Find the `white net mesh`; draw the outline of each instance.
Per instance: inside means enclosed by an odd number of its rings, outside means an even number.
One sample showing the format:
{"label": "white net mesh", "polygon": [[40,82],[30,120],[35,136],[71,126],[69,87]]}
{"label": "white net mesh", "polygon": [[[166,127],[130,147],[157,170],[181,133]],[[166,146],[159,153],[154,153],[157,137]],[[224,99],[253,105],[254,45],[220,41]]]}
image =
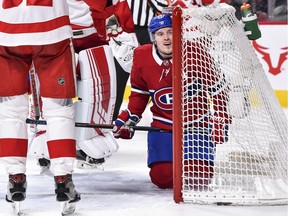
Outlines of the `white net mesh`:
{"label": "white net mesh", "polygon": [[182,193],[184,202],[242,205],[281,204],[287,203],[288,197],[288,184],[287,175],[288,153],[287,119],[275,96],[273,91],[251,44],[244,32],[242,22],[236,20],[234,8],[225,4],[221,6],[183,9],[182,16],[183,22],[181,27],[182,65],[182,93],[181,118],[183,131],[182,174]]}

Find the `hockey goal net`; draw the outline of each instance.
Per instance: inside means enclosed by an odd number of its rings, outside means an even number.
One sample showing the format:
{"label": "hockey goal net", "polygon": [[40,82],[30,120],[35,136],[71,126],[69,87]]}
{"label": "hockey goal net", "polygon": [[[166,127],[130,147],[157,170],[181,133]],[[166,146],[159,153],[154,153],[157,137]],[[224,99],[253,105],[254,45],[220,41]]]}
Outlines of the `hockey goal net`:
{"label": "hockey goal net", "polygon": [[235,18],[235,9],[227,4],[221,4],[217,6],[183,9],[179,8],[173,9],[173,132],[174,164],[174,198],[175,202],[207,204],[254,205],[262,205],[287,204],[288,196],[288,181],[287,176],[288,152],[287,119],[276,98],[254,50],[243,29],[243,23]]}

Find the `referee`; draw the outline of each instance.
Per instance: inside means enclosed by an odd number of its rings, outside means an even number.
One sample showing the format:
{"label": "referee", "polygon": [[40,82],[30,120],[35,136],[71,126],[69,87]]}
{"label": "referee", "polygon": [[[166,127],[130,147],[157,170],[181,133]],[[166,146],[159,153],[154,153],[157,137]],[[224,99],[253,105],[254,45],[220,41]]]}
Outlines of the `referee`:
{"label": "referee", "polygon": [[169,0],[127,0],[127,2],[129,6],[133,16],[133,20],[134,22],[136,35],[138,39],[139,44],[141,45],[149,43],[151,43],[148,31],[148,27],[149,23],[153,16],[160,14],[162,11],[163,7],[167,7],[168,5]]}

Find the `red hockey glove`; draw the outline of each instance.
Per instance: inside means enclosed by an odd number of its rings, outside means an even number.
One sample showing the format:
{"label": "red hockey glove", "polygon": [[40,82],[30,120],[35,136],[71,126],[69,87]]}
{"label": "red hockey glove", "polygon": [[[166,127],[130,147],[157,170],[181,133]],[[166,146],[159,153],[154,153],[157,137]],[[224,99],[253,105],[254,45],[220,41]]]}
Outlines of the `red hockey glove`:
{"label": "red hockey glove", "polygon": [[214,143],[215,144],[222,144],[228,141],[228,137],[229,125],[231,122],[231,117],[227,117],[229,116],[225,113],[216,113],[210,121],[210,123],[212,126],[212,130],[211,137],[212,135],[212,140]]}
{"label": "red hockey glove", "polygon": [[112,131],[115,138],[130,139],[134,136],[134,132],[133,126],[135,126],[140,120],[140,119],[137,115],[131,114],[129,110],[124,110],[119,114],[117,119],[115,121],[115,125]]}
{"label": "red hockey glove", "polygon": [[91,15],[93,19],[93,22],[99,36],[102,40],[107,41],[112,37],[116,36],[124,31],[124,32],[131,33],[135,31],[134,26],[133,18],[127,2],[126,0],[119,0],[116,4],[108,7],[103,11],[100,12],[95,10],[91,7]]}

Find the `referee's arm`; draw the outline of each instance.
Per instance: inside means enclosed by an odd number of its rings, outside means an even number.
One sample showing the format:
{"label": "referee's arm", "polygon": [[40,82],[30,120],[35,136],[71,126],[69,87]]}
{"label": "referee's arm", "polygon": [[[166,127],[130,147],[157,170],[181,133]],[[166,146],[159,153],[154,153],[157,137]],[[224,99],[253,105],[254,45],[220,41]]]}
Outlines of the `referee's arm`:
{"label": "referee's arm", "polygon": [[154,14],[161,14],[164,7],[165,7],[169,6],[170,0],[147,0],[148,3],[152,10],[153,10]]}

